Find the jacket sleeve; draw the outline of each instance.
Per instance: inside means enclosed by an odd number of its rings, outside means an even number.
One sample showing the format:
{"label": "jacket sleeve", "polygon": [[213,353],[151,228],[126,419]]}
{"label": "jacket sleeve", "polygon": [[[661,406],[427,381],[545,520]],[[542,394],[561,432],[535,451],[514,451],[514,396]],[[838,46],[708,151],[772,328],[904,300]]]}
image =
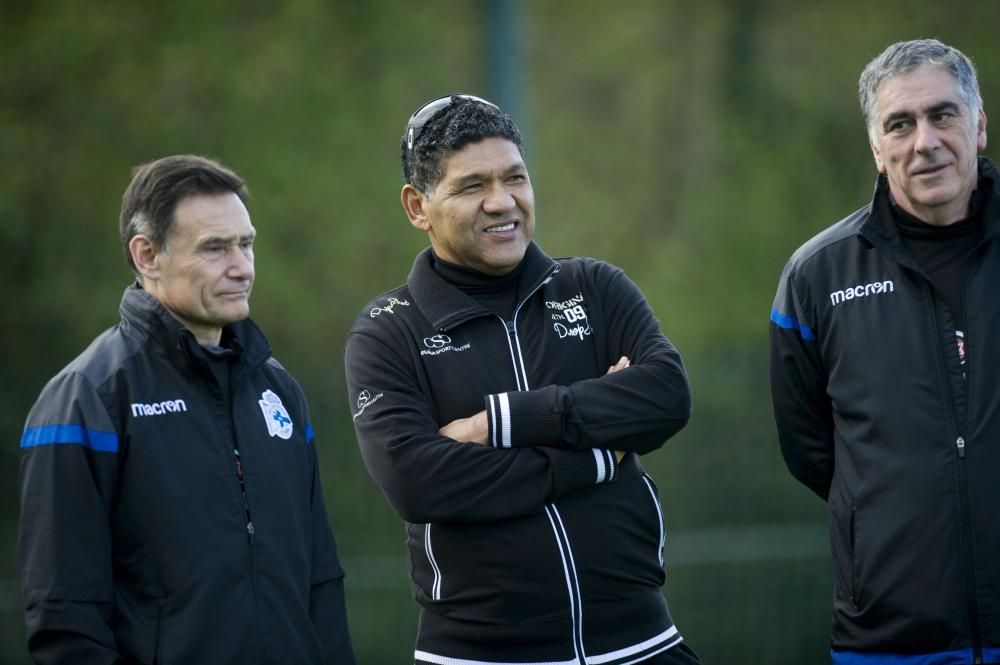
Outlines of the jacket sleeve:
{"label": "jacket sleeve", "polygon": [[685,426],[690,416],[690,392],[687,376],[678,352],[663,334],[653,311],[636,285],[619,269],[605,263],[596,263],[596,290],[600,295],[602,320],[589,322],[592,327],[602,326],[607,332],[607,356],[613,364],[623,355],[629,358],[631,366],[619,371],[563,386],[551,385],[532,390],[489,395],[485,397],[490,444],[497,447],[550,446],[573,449],[604,448],[642,453],[656,449]]}
{"label": "jacket sleeve", "polygon": [[117,486],[120,439],[105,406],[93,386],[81,374],[69,373],[59,375],[47,385],[28,418],[21,442],[20,498],[21,510],[19,527],[18,560],[22,583],[29,652],[36,663],[48,665],[76,663],[110,664],[121,661],[109,623],[113,606],[110,515]]}
{"label": "jacket sleeve", "polygon": [[335,539],[329,523],[320,479],[318,459],[310,425],[308,436],[313,450],[313,471],[311,501],[312,547],[312,572],[309,607],[310,618],[317,634],[323,642],[324,663],[328,665],[354,665],[355,661],[348,626],[344,588],[344,572],[340,563]]}
{"label": "jacket sleeve", "polygon": [[774,411],[781,451],[787,466],[794,476],[824,500],[828,497],[833,476],[834,456],[832,406],[827,390],[827,374],[821,358],[817,337],[817,326],[796,293],[795,274],[791,262],[784,269],[771,313],[770,336],[770,379]]}
{"label": "jacket sleeve", "polygon": [[398,347],[366,332],[352,332],[346,343],[345,362],[352,414],[358,441],[367,469],[399,515],[411,523],[453,522],[487,522],[536,513],[548,502],[577,489],[613,480],[618,472],[614,456],[609,450],[568,451],[549,448],[507,450],[466,443],[458,443],[439,434],[429,386],[421,386],[411,360],[396,353]]}

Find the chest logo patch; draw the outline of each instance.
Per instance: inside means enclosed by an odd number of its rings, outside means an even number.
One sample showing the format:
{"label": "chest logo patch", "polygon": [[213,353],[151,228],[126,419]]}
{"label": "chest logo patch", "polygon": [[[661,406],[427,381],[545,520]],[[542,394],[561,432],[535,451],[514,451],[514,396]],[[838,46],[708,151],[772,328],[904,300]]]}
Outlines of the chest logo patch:
{"label": "chest logo patch", "polygon": [[471,343],[459,344],[455,344],[450,336],[442,334],[437,334],[423,339],[423,344],[425,348],[420,351],[421,356],[436,356],[446,352],[462,352],[471,348]]}
{"label": "chest logo patch", "polygon": [[293,432],[293,423],[279,396],[269,389],[260,394],[262,398],[258,401],[270,436],[288,440]]}
{"label": "chest logo patch", "polygon": [[894,292],[894,284],[892,280],[884,280],[861,285],[849,286],[843,289],[831,292],[829,296],[833,307],[849,300]]}
{"label": "chest logo patch", "polygon": [[592,331],[584,304],[584,297],[581,292],[575,296],[563,301],[546,301],[545,305],[550,311],[553,329],[560,339],[571,337],[583,341],[584,337],[592,335]]}

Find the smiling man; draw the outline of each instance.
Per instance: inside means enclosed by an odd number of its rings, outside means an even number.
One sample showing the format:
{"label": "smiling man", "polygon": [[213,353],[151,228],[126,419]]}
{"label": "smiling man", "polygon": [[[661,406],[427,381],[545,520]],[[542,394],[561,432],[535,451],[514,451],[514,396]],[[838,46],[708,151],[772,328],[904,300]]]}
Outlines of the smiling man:
{"label": "smiling man", "polygon": [[662,595],[664,527],[656,486],[638,461],[683,427],[689,416],[689,389],[682,363],[638,289],[617,267],[587,258],[550,259],[534,242],[534,192],[522,155],[520,134],[511,119],[491,103],[465,94],[433,99],[411,115],[402,140],[402,206],[412,226],[428,235],[430,247],[418,255],[406,284],[371,301],[361,313],[346,343],[346,367],[354,424],[367,469],[406,523],[413,589],[422,608],[414,661],[441,665],[633,663],[697,664],[698,660],[673,623]]}
{"label": "smiling man", "polygon": [[771,314],[771,382],[780,443],[788,467],[797,478],[827,502],[836,578],[832,643],[834,663],[856,665],[944,665],[1000,662],[1000,444],[1000,325],[1000,238],[1000,174],[990,160],[976,155],[987,147],[986,119],[972,62],[957,50],[933,39],[894,43],[864,68],[859,84],[861,106],[878,175],[873,201],[803,245],[785,266]]}
{"label": "smiling man", "polygon": [[239,176],[219,164],[199,156],[171,156],[139,167],[123,198],[120,226],[124,254],[138,281],[124,291],[120,321],[47,384],[29,416],[22,439],[20,561],[30,654],[40,664],[182,663],[187,664],[354,663],[346,622],[342,573],[324,505],[309,414],[301,388],[272,356],[266,338],[249,319],[249,299],[255,276],[253,248],[255,232],[246,207],[248,192]]}

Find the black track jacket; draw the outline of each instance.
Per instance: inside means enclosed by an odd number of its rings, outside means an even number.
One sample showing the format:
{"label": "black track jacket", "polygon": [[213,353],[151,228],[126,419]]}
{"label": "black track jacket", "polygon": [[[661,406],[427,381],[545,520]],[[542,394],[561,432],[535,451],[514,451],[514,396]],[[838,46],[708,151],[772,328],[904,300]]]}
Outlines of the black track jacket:
{"label": "black track jacket", "polygon": [[[232,412],[226,412],[218,382],[199,355],[195,338],[146,292],[131,285],[121,301],[121,322],[97,338],[83,353],[47,384],[29,416],[22,440],[19,563],[23,586],[29,648],[34,661],[44,664],[302,665],[354,663],[345,620],[342,571],[324,505],[309,415],[301,388],[272,357],[267,340],[249,319],[225,329],[243,351],[231,374]],[[245,496],[237,472],[235,446],[239,449]]]}
{"label": "black track jacket", "polygon": [[922,269],[904,249],[891,216],[886,180],[880,176],[873,202],[810,240],[793,255],[783,272],[771,315],[771,382],[780,443],[788,467],[798,479],[826,500],[836,574],[832,643],[835,663],[867,664],[944,663],[1000,662],[1000,379],[1000,195],[997,170],[989,160],[979,158],[980,190],[992,193],[984,206],[983,239],[965,261],[962,295],[966,306],[964,379],[952,316]]}
{"label": "black track jacket", "polygon": [[[415,659],[419,662],[461,664],[469,662],[624,663],[667,650],[681,641],[661,594],[664,532],[657,490],[633,453],[616,464],[612,449],[649,453],[684,426],[689,416],[689,389],[682,363],[638,289],[617,267],[591,259],[551,259],[531,243],[518,284],[518,305],[510,322],[488,311],[433,272],[430,249],[418,256],[406,285],[374,299],[361,313],[346,343],[346,368],[355,427],[366,466],[397,512],[406,520],[413,589],[422,610]],[[440,426],[488,409],[491,446],[460,443],[437,434]],[[632,366],[608,376],[604,373],[624,354]]]}

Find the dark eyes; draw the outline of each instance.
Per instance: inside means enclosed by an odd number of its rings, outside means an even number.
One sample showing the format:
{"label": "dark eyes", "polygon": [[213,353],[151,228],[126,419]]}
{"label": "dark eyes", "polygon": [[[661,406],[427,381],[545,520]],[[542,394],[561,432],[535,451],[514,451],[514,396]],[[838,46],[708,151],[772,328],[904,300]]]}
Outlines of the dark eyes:
{"label": "dark eyes", "polygon": [[[912,128],[914,122],[908,119],[896,120],[887,126],[887,133],[897,133],[907,131]],[[944,125],[950,123],[957,115],[951,111],[941,111],[930,116],[931,121],[938,125]]]}
{"label": "dark eyes", "polygon": [[[208,253],[215,254],[224,253],[229,249],[230,245],[226,244],[209,244],[204,247],[204,251]],[[244,252],[252,250],[253,244],[253,240],[247,240],[237,243],[239,248]]]}

